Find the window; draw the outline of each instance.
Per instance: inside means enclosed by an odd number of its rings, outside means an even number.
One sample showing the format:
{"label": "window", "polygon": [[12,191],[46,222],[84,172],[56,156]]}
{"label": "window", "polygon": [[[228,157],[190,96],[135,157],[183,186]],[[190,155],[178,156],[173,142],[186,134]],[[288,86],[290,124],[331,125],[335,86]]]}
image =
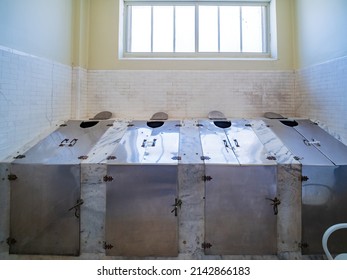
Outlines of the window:
{"label": "window", "polygon": [[262,2],[258,1],[196,1],[139,1],[129,0],[124,2],[124,13],[125,17],[124,26],[124,57],[266,57],[270,57],[269,42],[269,1]]}

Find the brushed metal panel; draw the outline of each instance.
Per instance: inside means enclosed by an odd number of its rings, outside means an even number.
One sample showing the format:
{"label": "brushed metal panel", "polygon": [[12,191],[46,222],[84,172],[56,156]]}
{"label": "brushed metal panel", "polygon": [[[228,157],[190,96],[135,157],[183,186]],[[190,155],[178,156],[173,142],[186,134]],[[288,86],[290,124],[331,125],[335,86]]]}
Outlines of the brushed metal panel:
{"label": "brushed metal panel", "polygon": [[215,126],[213,121],[207,120],[199,120],[199,127],[201,143],[203,155],[209,159],[205,161],[205,164],[230,164],[239,165],[239,162],[236,157],[234,153],[233,149],[230,145],[229,141],[224,129]]}
{"label": "brushed metal panel", "polygon": [[276,135],[291,152],[293,155],[297,156],[300,162],[304,165],[312,165],[331,166],[334,164],[325,156],[313,145],[309,146],[305,144],[306,138],[299,134],[295,128],[287,126],[279,120],[272,120],[266,119],[264,121]]}
{"label": "brushed metal panel", "polygon": [[[25,153],[25,158],[17,159],[13,162],[20,163],[32,163],[55,164],[63,164],[67,163],[72,164],[76,164],[81,161],[78,157],[86,155],[93,146],[102,136],[114,121],[109,120],[107,121],[79,121],[71,120],[66,123],[66,126],[62,126],[60,127]],[[93,126],[84,128],[80,127],[82,123],[87,124],[92,122],[97,123]]]}
{"label": "brushed metal panel", "polygon": [[308,143],[312,142],[318,144],[312,144],[319,150],[336,165],[347,165],[347,147],[341,142],[336,139],[316,124],[309,120],[295,120],[298,122],[298,126],[294,127],[295,131],[296,130],[302,135],[309,141]]}
{"label": "brushed metal panel", "polygon": [[163,121],[161,126],[153,128],[149,126],[147,121],[133,121],[128,128],[118,146],[116,150],[112,154],[117,158],[109,164],[136,164],[140,163],[145,164],[151,164],[155,163],[162,164],[177,164],[177,160],[171,159],[178,156],[179,144],[180,121]]}
{"label": "brushed metal panel", "polygon": [[10,247],[10,254],[33,254],[56,255],[79,255],[80,237],[80,221],[75,215],[74,210],[70,211],[68,210],[75,205],[80,196],[80,169],[79,165],[50,165],[24,164],[11,164],[11,173],[16,175],[17,179],[11,182],[10,209],[10,237],[16,241]]}
{"label": "brushed metal panel", "polygon": [[224,130],[228,138],[230,146],[232,147],[235,154],[238,160],[241,165],[247,164],[262,165],[271,165],[276,164],[276,161],[267,159],[268,155],[269,156],[263,145],[260,141],[258,137],[255,133],[247,120],[232,120],[232,125],[228,128]]}
{"label": "brushed metal panel", "polygon": [[108,169],[107,174],[114,178],[112,182],[107,182],[106,207],[106,245],[111,245],[112,248],[106,250],[106,255],[123,256],[134,256],[138,257],[151,256],[178,256],[178,226],[177,218],[172,211],[174,209],[173,205],[177,196],[177,165],[173,166],[169,165],[108,165]]}
{"label": "brushed metal panel", "polygon": [[205,242],[209,243],[213,246],[205,250],[206,254],[228,255],[259,254],[277,254],[277,238],[276,215],[269,199],[273,199],[276,195],[276,179],[277,175],[275,166],[239,166],[217,165],[206,165],[206,175],[211,176],[212,180],[206,182],[205,211]]}
{"label": "brushed metal panel", "polygon": [[[302,188],[302,242],[305,246],[301,249],[303,254],[324,254],[322,246],[322,237],[326,229],[332,225],[338,223],[346,222],[347,218],[347,166],[340,166],[336,167],[308,166],[302,166],[302,174],[309,179],[303,183]],[[340,253],[345,252],[347,245],[347,237],[346,239],[347,230],[342,230],[333,234],[329,239],[329,248],[332,253]]]}

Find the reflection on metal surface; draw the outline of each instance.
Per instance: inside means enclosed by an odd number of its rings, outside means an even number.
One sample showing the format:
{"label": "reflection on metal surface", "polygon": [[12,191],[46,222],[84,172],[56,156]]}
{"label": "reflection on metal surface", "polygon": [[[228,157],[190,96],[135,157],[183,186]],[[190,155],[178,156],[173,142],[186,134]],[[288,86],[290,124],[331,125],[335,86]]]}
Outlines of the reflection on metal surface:
{"label": "reflection on metal surface", "polygon": [[331,187],[325,185],[319,184],[304,184],[302,190],[302,203],[305,205],[323,205],[327,204],[329,200],[332,196]]}
{"label": "reflection on metal surface", "polygon": [[254,255],[273,254],[277,254],[277,220],[273,208],[266,198],[276,196],[276,170],[275,166],[262,166],[214,165],[208,164],[206,167],[206,173],[212,176],[213,180],[206,181],[205,206],[205,242],[212,244],[212,247],[205,249],[205,254],[212,255],[235,255],[250,254]]}
{"label": "reflection on metal surface", "polygon": [[[106,242],[115,246],[106,251],[107,255],[144,257],[145,256],[177,256],[178,252],[178,226],[177,217],[171,213],[173,209],[173,203],[179,207],[179,203],[174,203],[177,198],[177,166],[165,165],[107,165],[108,173],[115,178],[112,182],[107,182],[106,205]],[[174,212],[177,210],[175,205]]]}
{"label": "reflection on metal surface", "polygon": [[[297,120],[293,121],[296,125],[286,125],[285,121],[277,120],[263,120],[273,131],[302,164],[302,243],[308,245],[301,247],[303,254],[318,254],[323,253],[321,239],[325,231],[330,225],[346,221],[347,205],[347,147],[327,133],[316,124],[308,120]],[[335,235],[329,242],[333,253],[340,253],[342,248],[347,246],[347,239],[340,236],[342,235]]]}
{"label": "reflection on metal surface", "polygon": [[17,157],[11,165],[11,172],[17,179],[11,178],[10,211],[10,236],[17,241],[10,245],[10,253],[15,254],[75,255],[79,255],[80,245],[80,207],[83,202],[80,197],[80,190],[81,174],[80,165],[81,161],[87,159],[86,155],[102,136],[113,121],[88,122],[74,121],[68,121],[65,125],[60,127],[25,153],[25,157]]}
{"label": "reflection on metal surface", "polygon": [[25,164],[39,163],[44,164],[63,164],[67,163],[72,164],[76,164],[80,163],[79,157],[87,154],[95,144],[109,128],[107,125],[114,122],[107,119],[107,121],[99,121],[95,126],[88,128],[80,128],[81,121],[68,121],[65,126],[59,128],[26,152],[25,154],[25,158],[21,159],[17,159],[13,162]]}
{"label": "reflection on metal surface", "polygon": [[230,125],[220,126],[209,120],[201,120],[199,126],[203,155],[210,158],[205,164],[205,175],[202,179],[205,183],[205,245],[205,254],[216,254],[221,255],[236,254],[275,254],[277,249],[276,236],[276,216],[279,204],[278,200],[274,200],[272,205],[267,201],[267,197],[276,197],[276,162],[268,160],[265,149],[251,127],[245,120],[235,120],[229,121]]}
{"label": "reflection on metal surface", "polygon": [[58,165],[24,164],[12,164],[11,171],[16,173],[19,179],[15,181],[11,182],[11,200],[10,223],[10,236],[16,240],[16,243],[10,246],[10,254],[34,254],[57,255],[79,255],[79,219],[76,219],[74,211],[68,211],[80,198],[80,169],[78,165]]}
{"label": "reflection on metal surface", "polygon": [[145,121],[133,121],[131,126],[129,126],[118,146],[112,154],[115,158],[107,164],[107,176],[114,180],[106,180],[107,189],[106,200],[106,243],[114,245],[106,251],[106,255],[127,256],[178,256],[178,226],[177,215],[182,203],[177,196],[178,172],[177,163],[182,158],[178,155],[179,147],[179,134],[180,130],[179,121],[166,121],[159,125],[150,125]]}

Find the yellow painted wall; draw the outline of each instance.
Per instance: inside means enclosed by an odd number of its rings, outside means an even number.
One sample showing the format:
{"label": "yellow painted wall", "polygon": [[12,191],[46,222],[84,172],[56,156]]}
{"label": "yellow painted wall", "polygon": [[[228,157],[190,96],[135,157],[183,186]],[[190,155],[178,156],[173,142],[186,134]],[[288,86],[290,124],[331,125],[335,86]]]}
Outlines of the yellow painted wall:
{"label": "yellow painted wall", "polygon": [[205,69],[212,70],[291,70],[294,68],[293,61],[293,0],[276,0],[277,16],[278,59],[269,61],[259,60],[132,60],[118,59],[118,37],[119,27],[118,23],[119,19],[119,0],[90,0],[89,37],[89,48],[88,69],[115,69],[150,70],[155,69],[162,70],[181,70],[192,69],[203,70]]}
{"label": "yellow painted wall", "polygon": [[73,57],[72,66],[79,66],[87,69],[88,65],[89,49],[89,24],[90,4],[90,0],[73,0]]}
{"label": "yellow painted wall", "polygon": [[316,64],[347,55],[347,38],[346,34],[347,26],[347,0],[295,0],[294,18],[296,34],[296,52],[295,67],[300,69],[301,68]]}
{"label": "yellow painted wall", "polygon": [[42,57],[66,64],[70,65],[72,58],[72,12],[73,8],[71,0],[0,0],[0,45],[34,55]]}

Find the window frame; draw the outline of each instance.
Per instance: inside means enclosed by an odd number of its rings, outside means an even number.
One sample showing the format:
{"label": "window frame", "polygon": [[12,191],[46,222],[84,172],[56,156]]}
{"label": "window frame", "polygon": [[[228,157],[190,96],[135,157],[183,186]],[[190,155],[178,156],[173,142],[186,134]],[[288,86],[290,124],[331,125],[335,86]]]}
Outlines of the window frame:
{"label": "window frame", "polygon": [[[121,58],[148,59],[193,59],[197,60],[202,59],[215,59],[219,60],[234,59],[255,60],[260,59],[272,59],[271,38],[271,15],[270,8],[272,0],[261,0],[245,1],[223,0],[216,1],[206,0],[178,0],[174,1],[166,0],[153,0],[149,1],[145,0],[123,0],[123,25],[122,29],[123,39]],[[128,16],[128,6],[132,5],[153,6],[195,6],[195,52],[153,52],[153,45],[151,48],[151,52],[128,52],[129,38],[129,33],[131,16]],[[220,48],[217,52],[198,52],[199,38],[198,39],[199,28],[198,6],[263,6],[265,15],[262,15],[263,49],[266,49],[262,52],[220,52]],[[153,32],[151,33],[151,40],[153,43]],[[218,38],[220,30],[220,27],[218,27]],[[242,38],[240,38],[241,44],[242,46]],[[152,28],[153,29],[153,22],[151,22]],[[175,41],[175,33],[174,36],[173,41]]]}

